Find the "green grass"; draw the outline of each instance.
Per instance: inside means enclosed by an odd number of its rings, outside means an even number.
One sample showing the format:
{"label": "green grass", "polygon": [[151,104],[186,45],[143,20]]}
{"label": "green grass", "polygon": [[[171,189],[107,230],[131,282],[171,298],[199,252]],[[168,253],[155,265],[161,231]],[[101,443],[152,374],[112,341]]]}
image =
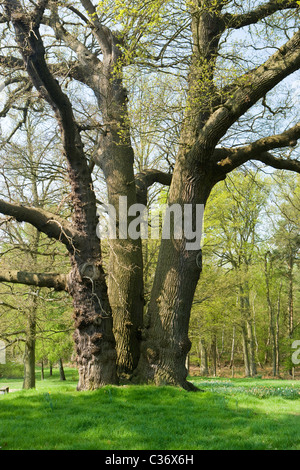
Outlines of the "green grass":
{"label": "green grass", "polygon": [[[271,449],[300,450],[300,382],[290,381],[243,379],[203,379],[193,377],[191,380],[202,389],[205,393],[191,393],[172,387],[132,386],[108,387],[92,392],[76,392],[76,371],[66,369],[66,382],[60,382],[57,369],[52,378],[48,377],[43,381],[37,380],[37,390],[27,391],[19,391],[0,396],[0,448],[10,450],[51,450],[58,449],[83,450],[87,449],[100,450],[223,450],[267,450]],[[7,384],[12,389],[21,388],[23,382],[18,379],[0,379],[0,386]]]}

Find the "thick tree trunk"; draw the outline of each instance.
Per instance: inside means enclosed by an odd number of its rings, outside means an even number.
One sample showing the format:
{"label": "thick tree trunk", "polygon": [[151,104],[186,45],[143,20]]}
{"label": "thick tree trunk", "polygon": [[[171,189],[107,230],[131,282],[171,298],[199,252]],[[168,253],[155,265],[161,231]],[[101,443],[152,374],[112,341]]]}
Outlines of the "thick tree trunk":
{"label": "thick tree trunk", "polygon": [[[126,375],[131,374],[138,364],[140,353],[141,330],[143,323],[144,304],[143,287],[143,264],[141,238],[133,239],[128,232],[128,228],[132,219],[122,212],[120,216],[126,216],[126,238],[120,238],[120,232],[117,239],[109,239],[109,246],[110,254],[108,276],[108,293],[114,321],[114,333],[116,341],[117,359],[117,366],[119,375]],[[122,164],[116,161],[118,172],[114,169],[106,179],[108,186],[109,201],[115,208],[117,212],[117,226],[119,226],[119,210],[127,210],[119,205],[120,197],[126,197],[126,205],[128,209],[137,203],[133,171],[133,152],[131,161],[127,168],[127,172],[120,172]],[[125,163],[125,155],[120,155],[120,159]],[[121,180],[116,184],[119,175]]]}
{"label": "thick tree trunk", "polygon": [[249,295],[249,288],[246,280],[245,285],[240,285],[240,302],[242,321],[243,350],[244,352],[245,374],[248,376],[254,377],[256,375],[257,371],[255,355],[255,343],[253,327],[253,320],[251,315]]}
{"label": "thick tree trunk", "polygon": [[[114,71],[115,64],[111,63],[103,68],[101,82],[101,97],[99,104],[103,112],[103,117],[105,124],[105,131],[100,139],[98,153],[94,160],[101,168],[105,176],[108,196],[108,202],[115,210],[116,233],[109,240],[108,293],[114,321],[114,333],[116,341],[117,357],[117,366],[119,375],[130,375],[139,363],[141,332],[143,322],[144,305],[143,288],[143,263],[141,237],[133,238],[128,230],[133,217],[138,216],[138,213],[128,217],[128,210],[137,204],[137,197],[134,173],[134,153],[131,145],[128,119],[126,91],[122,83],[122,76]],[[120,58],[121,52],[116,44],[116,53]]]}
{"label": "thick tree trunk", "polygon": [[[201,270],[201,257],[200,242],[197,249],[187,251],[185,238],[178,239],[174,238],[174,221],[170,232],[173,236],[162,239],[154,282],[148,308],[147,323],[144,331],[141,352],[141,359],[133,377],[133,381],[144,382],[153,382],[158,385],[163,384],[178,385],[188,390],[194,390],[193,386],[186,381],[187,371],[185,364],[185,360],[191,346],[188,333],[191,306]],[[201,175],[201,170],[196,165],[189,167],[179,158],[174,173],[170,190],[169,205],[177,204],[183,209],[184,204],[193,204],[193,231],[196,227],[195,206],[200,203],[204,205],[213,185],[210,175]]]}
{"label": "thick tree trunk", "polygon": [[94,259],[94,263],[82,263],[80,273],[76,266],[72,270],[69,289],[73,299],[74,310],[75,330],[74,337],[77,355],[77,362],[79,375],[78,390],[92,390],[108,384],[117,384],[115,339],[112,331],[113,323],[111,312],[104,281],[104,274],[100,265]]}
{"label": "thick tree trunk", "polygon": [[[148,315],[141,347],[141,358],[134,374],[134,380],[143,381],[151,381],[157,384],[166,383],[180,386],[188,390],[196,389],[186,381],[187,374],[185,359],[191,346],[188,334],[191,305],[202,267],[200,241],[195,249],[187,248],[185,236],[178,240],[173,234],[170,238],[162,238],[156,272],[148,308]],[[180,143],[169,194],[169,207],[177,203],[183,212],[184,204],[193,205],[192,230],[196,231],[196,207],[201,204],[205,205],[213,186],[225,176],[221,168],[212,162],[211,158],[218,139],[206,139],[209,134],[199,137],[210,114],[215,88],[213,81],[213,74],[221,32],[224,26],[219,17],[221,7],[218,3],[209,12],[200,8],[192,18],[191,28],[193,39],[193,49],[189,79],[189,93],[187,101],[186,113],[182,129]],[[201,101],[205,89],[205,102]]]}

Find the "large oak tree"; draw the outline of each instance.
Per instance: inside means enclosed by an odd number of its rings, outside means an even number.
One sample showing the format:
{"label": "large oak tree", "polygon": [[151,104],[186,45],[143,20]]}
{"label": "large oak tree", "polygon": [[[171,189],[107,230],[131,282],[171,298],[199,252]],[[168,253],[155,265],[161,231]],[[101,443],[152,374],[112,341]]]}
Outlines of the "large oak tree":
{"label": "large oak tree", "polygon": [[[71,270],[69,276],[16,272],[1,272],[1,279],[67,290],[73,298],[76,332],[75,337],[79,370],[79,389],[96,388],[106,383],[117,383],[117,365],[120,373],[134,373],[134,381],[175,384],[192,389],[186,381],[185,359],[190,347],[188,332],[191,305],[201,269],[200,263],[201,249],[186,250],[186,239],[162,239],[150,300],[144,325],[142,246],[140,239],[119,238],[110,241],[110,264],[107,284],[102,262],[101,247],[96,233],[97,209],[92,173],[95,164],[102,169],[107,186],[108,200],[118,211],[120,196],[127,196],[128,207],[146,198],[148,188],[155,182],[170,185],[168,204],[192,204],[195,229],[197,204],[205,205],[213,187],[235,168],[254,160],[273,167],[300,172],[300,161],[280,154],[276,150],[295,146],[300,135],[300,124],[295,121],[275,134],[266,130],[258,139],[246,132],[238,145],[232,145],[232,133],[247,119],[252,129],[251,110],[262,100],[264,110],[270,110],[265,97],[300,67],[300,32],[292,21],[294,17],[299,18],[298,2],[277,0],[266,2],[252,1],[247,9],[231,0],[191,0],[187,2],[155,0],[145,3],[136,1],[127,7],[117,0],[94,3],[90,0],[81,0],[70,4],[53,0],[26,1],[2,0],[3,12],[0,18],[5,32],[5,44],[0,60],[7,86],[21,81],[27,97],[36,90],[51,108],[60,130],[62,147],[67,162],[73,209],[72,220],[67,220],[52,211],[23,206],[12,201],[0,201],[0,211],[18,220],[30,223],[42,232],[64,244],[70,255]],[[167,175],[155,168],[147,168],[138,174],[134,174],[134,151],[131,138],[131,128],[125,72],[133,65],[140,73],[176,70],[180,77],[186,73],[186,102],[173,174]],[[281,14],[285,25],[285,42],[265,50],[260,63],[245,67],[238,66],[234,77],[228,66],[226,84],[220,77],[221,58],[227,67],[229,57],[223,54],[229,34],[271,19]],[[98,122],[79,123],[71,94],[63,86],[67,77],[88,87],[94,93],[99,113]],[[82,132],[99,129],[92,158],[85,152]],[[49,28],[56,40],[49,39]],[[231,62],[240,62],[236,54]]]}

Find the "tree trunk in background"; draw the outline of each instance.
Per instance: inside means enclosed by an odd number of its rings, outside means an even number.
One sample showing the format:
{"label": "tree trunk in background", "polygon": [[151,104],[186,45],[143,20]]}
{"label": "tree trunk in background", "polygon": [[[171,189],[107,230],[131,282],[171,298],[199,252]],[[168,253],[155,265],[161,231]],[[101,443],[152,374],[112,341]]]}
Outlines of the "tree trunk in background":
{"label": "tree trunk in background", "polygon": [[277,306],[276,325],[276,362],[277,366],[276,375],[278,375],[279,377],[280,371],[280,348],[279,344],[280,338],[280,318],[281,298],[282,282],[281,280],[280,287],[278,293]]}
{"label": "tree trunk in background", "polygon": [[[221,34],[224,30],[224,25],[219,16],[221,5],[217,4],[209,10],[200,8],[200,3],[196,8],[197,13],[192,15],[191,30],[193,38],[193,48],[188,81],[189,86],[185,116],[181,131],[180,142],[169,193],[168,206],[178,204],[182,211],[185,203],[191,205],[193,211],[192,228],[195,232],[197,226],[196,209],[198,204],[204,206],[214,185],[225,177],[222,167],[211,159],[218,141],[217,133],[223,134],[219,127],[208,126],[205,133],[203,130],[211,113],[211,106],[215,96],[215,87],[213,76]],[[141,346],[141,358],[133,380],[178,385],[188,390],[196,390],[186,379],[187,375],[185,359],[191,347],[191,343],[188,336],[190,313],[195,291],[202,267],[200,241],[196,249],[187,249],[185,236],[177,240],[173,235],[168,239],[162,239],[158,259],[147,315],[147,322],[143,331],[143,340]],[[205,89],[205,102],[200,102]]]}
{"label": "tree trunk in background", "polygon": [[255,351],[256,355],[257,363],[261,369],[263,367],[259,359],[259,346],[257,338],[256,325],[256,314],[255,303],[253,299],[253,308],[252,306],[253,314],[253,330],[255,346]]}
{"label": "tree trunk in background", "polygon": [[207,349],[204,340],[200,338],[199,342],[200,358],[200,375],[203,376],[207,376],[209,375],[208,364],[208,360]]}
{"label": "tree trunk in background", "polygon": [[249,353],[250,369],[250,373],[251,377],[255,377],[257,373],[256,361],[255,356],[255,341],[253,327],[253,322],[250,318],[247,322],[247,327],[249,342]]}
{"label": "tree trunk in background", "polygon": [[235,332],[236,328],[237,327],[233,326],[232,341],[231,352],[230,363],[230,367],[232,370],[232,377],[234,373],[234,361],[235,343]]}
{"label": "tree trunk in background", "polygon": [[271,345],[272,365],[272,373],[275,377],[277,373],[277,369],[276,336],[275,325],[274,310],[271,298],[270,287],[270,270],[272,267],[272,260],[268,261],[268,253],[266,253],[265,256],[264,271],[265,269],[266,293],[269,316],[269,344]]}
{"label": "tree trunk in background", "polygon": [[[288,280],[288,336],[291,341],[293,339],[294,325],[294,276],[293,274],[294,260],[292,256],[291,255],[288,261],[288,270],[287,274]],[[292,367],[289,371],[289,375],[293,376],[294,372],[294,368]]]}
{"label": "tree trunk in background", "polygon": [[[24,374],[23,389],[28,389],[35,388],[35,357],[36,335],[37,313],[37,306],[38,299],[36,295],[32,295],[28,294],[30,295],[29,306],[29,312],[27,318],[26,338],[25,342],[24,365]],[[38,244],[39,235],[36,231],[33,243],[33,251]],[[30,293],[35,294],[37,290],[32,287],[30,290]],[[32,257],[35,258],[36,254]]]}
{"label": "tree trunk in background", "polygon": [[60,357],[59,362],[59,367],[60,377],[60,381],[64,381],[66,380],[64,371],[62,359]]}
{"label": "tree trunk in background", "polygon": [[249,342],[248,336],[247,327],[245,322],[243,320],[242,325],[242,335],[243,355],[244,361],[245,375],[246,377],[250,377],[250,366],[249,355],[248,340]]}
{"label": "tree trunk in background", "polygon": [[28,325],[25,345],[24,362],[24,372],[23,389],[28,389],[35,388],[35,354],[36,332],[36,323],[35,312],[31,312],[28,318]]}
{"label": "tree trunk in background", "polygon": [[212,338],[211,347],[212,366],[212,374],[215,378],[217,375],[217,341],[216,334],[213,334]]}

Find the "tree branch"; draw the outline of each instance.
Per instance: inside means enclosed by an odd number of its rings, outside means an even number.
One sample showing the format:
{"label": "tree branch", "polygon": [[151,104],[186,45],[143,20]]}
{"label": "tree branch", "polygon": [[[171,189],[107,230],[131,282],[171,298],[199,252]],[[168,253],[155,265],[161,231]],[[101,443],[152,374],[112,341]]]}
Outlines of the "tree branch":
{"label": "tree branch", "polygon": [[24,61],[20,58],[12,56],[11,55],[7,56],[0,55],[0,65],[4,65],[6,67],[14,70],[18,70],[20,69],[24,70]]}
{"label": "tree branch", "polygon": [[35,227],[41,232],[45,233],[49,238],[53,238],[65,244],[69,251],[74,251],[74,243],[78,243],[80,239],[80,235],[73,227],[71,223],[60,217],[52,213],[40,208],[28,207],[21,205],[9,203],[2,200],[0,200],[0,213],[14,217],[19,222],[25,222],[29,223]]}
{"label": "tree branch", "polygon": [[68,172],[70,182],[72,186],[72,199],[74,206],[73,218],[76,229],[83,233],[89,239],[94,236],[96,221],[96,204],[91,177],[80,134],[73,112],[72,105],[67,95],[63,92],[59,83],[52,74],[45,60],[45,48],[40,34],[39,27],[31,24],[31,15],[24,10],[19,0],[4,0],[7,12],[13,24],[15,31],[16,40],[23,58],[27,72],[33,84],[40,94],[51,106],[61,130],[64,152],[69,164]]}
{"label": "tree branch", "polygon": [[69,48],[75,52],[79,60],[82,65],[87,66],[92,62],[96,62],[101,63],[99,59],[75,36],[68,32],[61,22],[58,10],[58,5],[53,3],[51,9],[51,17],[45,19],[45,23],[53,29],[57,38],[63,41]]}
{"label": "tree branch", "polygon": [[0,282],[4,282],[34,286],[41,287],[53,288],[57,291],[68,291],[67,282],[67,275],[62,274],[48,273],[33,273],[22,271],[12,270],[8,270],[10,271],[0,272]]}
{"label": "tree branch", "polygon": [[157,182],[163,185],[170,186],[172,178],[172,174],[163,172],[159,170],[153,169],[146,169],[139,173],[135,177],[136,188],[137,194],[137,199],[138,203],[143,203],[146,207],[147,203],[147,194],[148,188]]}
{"label": "tree branch", "polygon": [[279,169],[291,171],[295,172],[300,173],[300,161],[291,159],[285,159],[280,157],[276,157],[268,152],[263,152],[252,159],[256,160],[261,162],[276,169]]}
{"label": "tree branch", "polygon": [[278,169],[284,169],[300,173],[300,162],[297,160],[288,159],[277,157],[268,152],[272,150],[285,147],[293,147],[297,144],[297,140],[300,139],[300,122],[293,127],[280,134],[260,139],[248,145],[234,149],[216,149],[214,158],[217,163],[222,169],[224,173],[228,173],[239,166],[251,160],[257,160]]}
{"label": "tree branch", "polygon": [[229,99],[218,109],[213,113],[199,133],[199,137],[193,149],[196,155],[201,155],[203,147],[213,149],[231,126],[235,122],[263,97],[273,88],[285,78],[300,68],[300,29],[294,36],[264,63],[251,73],[247,74],[247,80],[244,84],[239,86]]}
{"label": "tree branch", "polygon": [[[69,76],[74,79],[85,84],[87,81],[86,73],[86,69],[84,66],[80,65],[78,61],[65,61],[60,63],[53,63],[49,64],[49,70],[53,75],[65,78]],[[0,65],[4,66],[12,71],[25,70],[24,60],[18,58],[11,55],[4,56],[0,54]],[[13,78],[10,80],[19,81],[28,79],[28,75],[24,75],[22,78],[18,77],[14,80]]]}
{"label": "tree branch", "polygon": [[101,48],[103,53],[105,57],[110,57],[113,51],[112,48],[113,44],[111,31],[106,27],[102,25],[97,15],[96,9],[91,0],[81,0],[81,3],[87,12],[90,18],[90,21],[93,26],[92,31],[98,42]]}
{"label": "tree branch", "polygon": [[295,8],[299,8],[298,2],[294,0],[272,0],[259,6],[255,9],[247,13],[238,15],[227,13],[223,15],[223,19],[227,28],[232,29],[237,29],[254,24],[267,17],[279,11],[287,9]]}
{"label": "tree branch", "polygon": [[64,94],[59,84],[52,75],[45,61],[45,49],[39,31],[39,23],[35,27],[31,22],[32,16],[26,13],[18,0],[5,0],[6,9],[13,23],[16,33],[16,40],[20,49],[26,69],[35,87],[40,93],[41,97],[48,101],[55,113],[62,130],[64,142],[64,147],[68,158],[70,162],[78,157],[78,147],[81,143],[75,122],[72,110],[72,106],[67,95]]}

